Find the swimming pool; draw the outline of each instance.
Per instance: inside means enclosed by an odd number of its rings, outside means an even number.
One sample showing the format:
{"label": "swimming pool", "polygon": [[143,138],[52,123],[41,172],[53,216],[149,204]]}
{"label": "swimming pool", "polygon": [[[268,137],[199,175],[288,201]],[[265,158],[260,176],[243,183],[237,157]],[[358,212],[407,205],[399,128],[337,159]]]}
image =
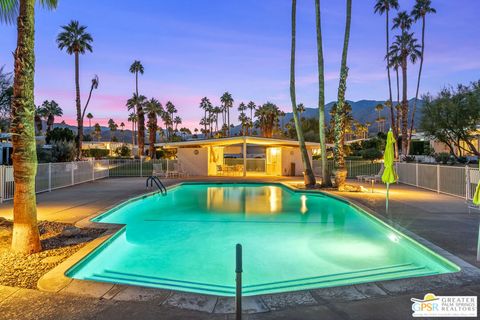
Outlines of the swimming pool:
{"label": "swimming pool", "polygon": [[95,218],[94,222],[126,224],[121,230],[65,273],[72,278],[228,296],[235,294],[235,245],[240,242],[243,247],[243,294],[250,295],[309,289],[439,274],[460,271],[459,267],[370,215],[345,202],[320,193],[297,192],[280,185],[252,184],[184,184],[171,189],[166,197],[156,194],[131,200]]}

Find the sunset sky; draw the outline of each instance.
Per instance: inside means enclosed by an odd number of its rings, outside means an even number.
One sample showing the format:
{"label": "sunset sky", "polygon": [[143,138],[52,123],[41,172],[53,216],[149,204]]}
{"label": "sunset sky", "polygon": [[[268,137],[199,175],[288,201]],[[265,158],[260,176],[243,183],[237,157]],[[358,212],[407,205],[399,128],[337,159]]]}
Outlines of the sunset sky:
{"label": "sunset sky", "polygon": [[[236,103],[252,100],[258,103],[272,101],[285,111],[290,111],[289,92],[290,28],[291,0],[169,0],[155,1],[89,0],[75,1],[61,0],[55,12],[37,9],[36,32],[37,63],[35,99],[38,105],[45,99],[55,99],[64,110],[66,122],[72,123],[75,116],[74,59],[58,49],[55,40],[61,26],[74,19],[87,26],[94,39],[93,52],[81,57],[81,73],[82,105],[86,99],[92,76],[96,73],[100,79],[100,87],[94,94],[89,110],[94,116],[93,121],[105,125],[109,118],[128,124],[125,103],[134,90],[134,76],[127,71],[134,59],[142,60],[146,73],[140,78],[140,92],[148,97],[155,97],[165,104],[169,99],[176,105],[185,125],[191,128],[197,127],[202,113],[198,107],[201,97],[208,96],[214,104],[219,104],[219,98],[224,91],[231,91]],[[432,0],[438,13],[427,17],[426,51],[422,92],[435,92],[448,84],[465,83],[480,79],[480,43],[478,39],[480,0]],[[350,69],[347,93],[348,100],[385,99],[387,95],[386,73],[383,58],[385,54],[385,18],[373,14],[373,0],[360,0],[353,3],[351,42],[348,62]],[[308,107],[316,106],[318,97],[314,0],[298,0],[297,87],[298,102],[302,102]],[[322,19],[326,72],[326,102],[335,100],[343,39],[345,16],[345,1],[322,1]],[[0,65],[11,71],[13,67],[12,53],[15,49],[16,33],[14,26],[0,25]],[[411,71],[409,96],[414,96],[415,79],[416,65]],[[411,10],[414,0],[400,0],[402,9]],[[414,28],[418,35],[420,23]],[[237,122],[237,112],[231,117]]]}

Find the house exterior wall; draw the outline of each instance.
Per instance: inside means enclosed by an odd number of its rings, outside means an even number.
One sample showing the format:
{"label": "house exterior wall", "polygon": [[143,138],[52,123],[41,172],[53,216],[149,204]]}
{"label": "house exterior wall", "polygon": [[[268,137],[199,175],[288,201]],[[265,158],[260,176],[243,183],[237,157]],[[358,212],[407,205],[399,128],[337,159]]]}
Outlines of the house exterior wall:
{"label": "house exterior wall", "polygon": [[[282,147],[282,175],[286,176],[291,175],[291,163],[295,163],[295,172],[293,175],[297,176],[301,176],[304,169],[303,166],[302,158],[300,150],[298,147]],[[309,159],[312,160],[312,150],[308,148]]]}
{"label": "house exterior wall", "polygon": [[196,176],[208,176],[208,148],[177,148],[177,157],[182,167],[189,175]]}

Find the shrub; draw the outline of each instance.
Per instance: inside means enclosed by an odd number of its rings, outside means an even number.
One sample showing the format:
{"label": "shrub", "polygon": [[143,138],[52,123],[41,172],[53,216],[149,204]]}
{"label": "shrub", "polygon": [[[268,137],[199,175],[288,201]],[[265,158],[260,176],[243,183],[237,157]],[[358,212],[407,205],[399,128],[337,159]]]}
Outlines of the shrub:
{"label": "shrub", "polygon": [[445,152],[440,152],[442,153],[435,154],[434,157],[436,162],[438,163],[447,164],[451,159],[451,155],[449,153]]}
{"label": "shrub", "polygon": [[107,157],[109,154],[110,153],[108,149],[104,149],[94,148],[93,149],[89,149],[83,150],[82,151],[83,156],[88,157],[92,157],[96,159]]}
{"label": "shrub", "polygon": [[73,131],[67,128],[60,128],[56,127],[52,131],[48,132],[45,139],[47,144],[50,144],[56,141],[58,141],[73,142],[75,138],[75,135]]}
{"label": "shrub", "polygon": [[364,160],[369,160],[373,161],[379,159],[381,159],[383,155],[382,152],[375,148],[370,148],[361,151],[361,155]]}
{"label": "shrub", "polygon": [[52,146],[51,153],[53,162],[69,162],[74,160],[76,156],[76,147],[74,142],[60,141],[53,141]]}
{"label": "shrub", "polygon": [[52,162],[52,154],[51,149],[45,149],[43,146],[39,145],[37,147],[37,159],[39,163],[47,163]]}
{"label": "shrub", "polygon": [[116,148],[114,152],[117,156],[124,157],[130,157],[131,153],[131,150],[126,145],[122,145],[121,147]]}
{"label": "shrub", "polygon": [[407,155],[403,156],[402,160],[408,163],[410,163],[415,162],[415,158],[416,160],[415,156],[411,155]]}
{"label": "shrub", "polygon": [[469,162],[467,157],[463,156],[459,157],[458,157],[457,161],[462,164],[465,164]]}

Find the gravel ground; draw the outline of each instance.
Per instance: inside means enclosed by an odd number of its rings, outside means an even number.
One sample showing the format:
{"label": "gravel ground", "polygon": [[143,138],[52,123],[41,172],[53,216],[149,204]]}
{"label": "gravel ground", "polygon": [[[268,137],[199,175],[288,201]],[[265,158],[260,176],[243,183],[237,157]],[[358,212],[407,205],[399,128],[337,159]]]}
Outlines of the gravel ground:
{"label": "gravel ground", "polygon": [[38,279],[81,248],[88,242],[100,236],[105,230],[103,229],[79,229],[68,224],[45,221],[39,221],[39,227],[41,240],[43,251],[35,254],[27,255],[18,254],[11,251],[10,247],[13,225],[11,221],[0,218],[0,285],[36,289]]}

